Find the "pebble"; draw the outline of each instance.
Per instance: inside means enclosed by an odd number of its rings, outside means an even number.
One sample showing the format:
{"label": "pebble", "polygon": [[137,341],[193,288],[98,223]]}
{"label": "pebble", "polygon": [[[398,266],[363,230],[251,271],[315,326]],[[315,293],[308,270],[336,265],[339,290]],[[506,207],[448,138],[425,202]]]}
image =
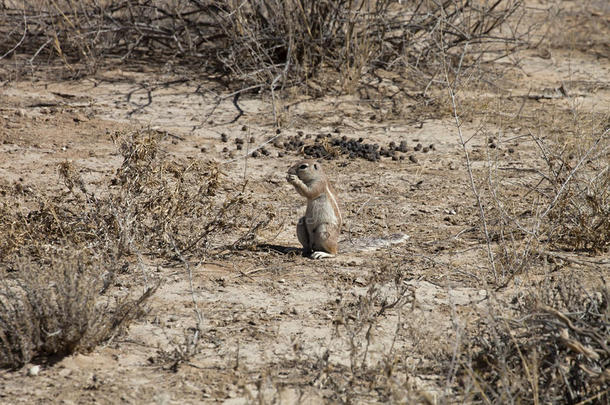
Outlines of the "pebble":
{"label": "pebble", "polygon": [[30,367],[28,371],[28,375],[31,376],[36,376],[39,374],[40,370],[40,366],[36,365],[31,367]]}

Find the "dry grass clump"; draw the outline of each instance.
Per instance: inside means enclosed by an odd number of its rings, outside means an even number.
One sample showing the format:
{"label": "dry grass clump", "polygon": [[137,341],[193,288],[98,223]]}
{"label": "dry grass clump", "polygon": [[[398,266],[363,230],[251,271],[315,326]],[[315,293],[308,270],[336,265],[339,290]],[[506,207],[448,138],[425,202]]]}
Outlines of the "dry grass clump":
{"label": "dry grass clump", "polygon": [[608,400],[608,384],[610,380],[610,296],[608,287],[604,281],[602,287],[594,292],[586,292],[577,282],[553,281],[550,286],[543,282],[535,291],[519,299],[515,315],[509,319],[500,315],[493,318],[479,328],[469,340],[470,346],[465,349],[460,367],[462,385],[460,391],[465,398],[486,403],[603,403]]}
{"label": "dry grass clump", "polygon": [[143,302],[154,293],[156,288],[149,288],[136,299],[125,297],[115,302],[99,303],[100,295],[106,283],[103,263],[84,255],[76,256],[68,254],[61,254],[48,259],[48,263],[43,265],[23,259],[17,263],[13,273],[4,276],[0,284],[0,367],[17,368],[35,359],[48,361],[76,352],[87,351],[118,333],[132,320],[141,314]]}

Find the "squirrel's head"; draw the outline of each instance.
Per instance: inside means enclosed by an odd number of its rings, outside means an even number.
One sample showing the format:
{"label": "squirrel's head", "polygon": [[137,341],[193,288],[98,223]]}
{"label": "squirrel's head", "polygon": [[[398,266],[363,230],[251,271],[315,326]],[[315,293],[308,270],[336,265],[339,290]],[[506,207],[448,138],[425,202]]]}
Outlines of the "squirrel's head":
{"label": "squirrel's head", "polygon": [[318,161],[312,160],[302,160],[293,166],[289,169],[288,174],[292,174],[297,175],[299,179],[305,183],[308,183],[312,181],[317,180],[324,177],[324,173],[321,165]]}

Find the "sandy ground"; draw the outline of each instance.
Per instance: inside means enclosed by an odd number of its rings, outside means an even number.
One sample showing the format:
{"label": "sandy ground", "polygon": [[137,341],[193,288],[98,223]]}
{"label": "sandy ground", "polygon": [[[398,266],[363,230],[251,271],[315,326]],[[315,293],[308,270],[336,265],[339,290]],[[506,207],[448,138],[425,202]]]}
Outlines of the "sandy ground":
{"label": "sandy ground", "polygon": [[[410,300],[403,308],[390,310],[376,321],[367,362],[375,364],[391,351],[405,356],[404,363],[422,366],[438,352],[449,352],[459,332],[475,319],[486,316],[491,302],[508,302],[531,275],[523,275],[496,293],[483,282],[488,276],[485,248],[476,229],[477,214],[450,106],[402,118],[385,118],[371,103],[347,96],[312,100],[304,96],[291,101],[280,140],[302,131],[304,136],[331,133],[380,143],[407,141],[410,151],[399,162],[384,157],[379,163],[343,157],[324,163],[339,193],[345,221],[341,245],[343,253],[333,259],[318,261],[274,251],[241,252],[205,263],[192,263],[193,292],[186,272],[181,266],[149,267],[164,282],[150,302],[146,316],[133,323],[127,332],[90,353],[70,356],[30,377],[27,366],[17,371],[0,371],[0,403],[103,403],[156,404],[209,403],[241,404],[259,400],[294,404],[346,400],[322,382],[324,377],[311,372],[321,360],[329,372],[350,368],[350,331],[341,324],[342,309],[370,292],[375,274],[401,269]],[[228,179],[238,181],[246,177],[258,203],[271,205],[279,214],[273,229],[259,234],[259,243],[298,248],[294,225],[305,203],[285,181],[285,171],[300,156],[293,151],[278,158],[279,149],[269,145],[270,156],[246,159],[233,147],[235,137],[254,137],[256,146],[276,135],[271,106],[258,96],[240,97],[241,116],[229,97],[212,110],[215,100],[208,91],[214,84],[129,69],[105,71],[87,79],[65,82],[36,79],[0,83],[0,179],[47,191],[60,188],[57,164],[70,159],[92,187],[108,178],[122,162],[109,136],[115,131],[151,128],[168,132],[162,145],[172,155],[220,161]],[[553,49],[547,54],[536,49],[520,53],[520,70],[515,70],[502,93],[487,91],[470,97],[493,102],[499,97],[516,99],[529,94],[550,94],[565,83],[571,94],[528,101],[524,113],[535,114],[537,103],[566,108],[573,104],[586,113],[610,111],[610,62],[608,48],[598,47],[592,51]],[[193,296],[204,320],[198,351],[186,363],[174,364],[163,360],[162,352],[172,353],[196,327]],[[528,167],[538,152],[533,142],[519,140],[500,144],[502,163],[516,167]],[[438,395],[446,378],[431,371],[427,374],[398,374],[395,382],[410,391]],[[400,232],[410,237],[403,243],[374,250],[352,248],[349,238],[384,237]],[[474,169],[484,170],[486,137],[472,138]],[[377,285],[378,298],[391,300],[398,293],[392,282],[384,281]],[[477,118],[464,122],[463,133],[467,138],[477,134],[482,120]],[[132,279],[122,280],[124,286],[135,290],[144,288],[135,271]],[[355,402],[378,402],[384,399],[363,393]],[[412,150],[418,144],[435,146],[427,153]],[[567,262],[561,271],[567,274],[579,265]],[[506,139],[524,134],[521,128],[514,128]],[[506,130],[487,123],[488,132]],[[518,182],[521,172],[506,173]],[[228,136],[227,144],[220,141],[222,132]]]}

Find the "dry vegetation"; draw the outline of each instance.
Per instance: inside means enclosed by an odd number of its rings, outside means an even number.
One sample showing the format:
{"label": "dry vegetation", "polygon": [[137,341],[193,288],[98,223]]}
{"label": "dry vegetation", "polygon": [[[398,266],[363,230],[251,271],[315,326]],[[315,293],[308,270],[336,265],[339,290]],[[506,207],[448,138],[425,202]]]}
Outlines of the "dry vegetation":
{"label": "dry vegetation", "polygon": [[[0,227],[3,237],[0,260],[6,272],[0,290],[0,351],[3,367],[18,367],[36,358],[62,355],[89,350],[109,338],[143,310],[143,305],[158,286],[158,280],[146,280],[144,292],[135,299],[126,297],[100,305],[98,300],[109,301],[105,293],[116,274],[129,271],[133,261],[141,264],[143,255],[177,261],[196,254],[200,259],[218,252],[244,248],[252,243],[257,229],[269,223],[270,217],[264,213],[248,216],[245,189],[229,194],[222,192],[223,179],[218,167],[210,162],[183,162],[167,159],[157,145],[162,136],[154,131],[130,133],[117,133],[112,136],[124,161],[105,189],[92,193],[71,163],[63,161],[57,169],[67,189],[55,195],[38,194],[35,190],[21,190],[17,184],[4,186]],[[234,235],[228,244],[219,243],[213,238],[222,232],[226,236]]]}
{"label": "dry vegetation", "polygon": [[[405,262],[387,266],[367,276],[365,293],[333,303],[335,340],[349,355],[349,365],[331,364],[328,350],[315,359],[301,350],[297,341],[287,365],[300,371],[297,385],[317,387],[331,402],[352,403],[372,399],[383,402],[430,401],[492,403],[605,403],[610,379],[610,292],[607,282],[610,241],[610,120],[608,114],[581,111],[568,90],[562,90],[572,102],[564,106],[532,104],[548,96],[528,93],[518,98],[506,97],[489,82],[505,76],[497,61],[527,47],[535,48],[546,40],[539,31],[549,21],[531,21],[524,1],[318,1],[312,0],[276,1],[79,1],[3,0],[0,31],[6,39],[0,46],[0,57],[12,78],[52,68],[71,78],[95,73],[112,62],[154,65],[165,62],[159,69],[184,71],[187,75],[211,77],[231,89],[222,98],[262,89],[272,100],[275,124],[285,122],[276,106],[297,92],[322,96],[325,92],[367,94],[386,99],[377,70],[403,75],[401,97],[390,97],[392,105],[413,97],[416,107],[453,120],[477,217],[474,238],[484,248],[488,261],[477,278],[479,287],[495,292],[534,274],[543,280],[520,291],[508,307],[494,300],[486,317],[463,329],[456,324],[454,347],[433,353],[408,318],[418,299],[409,286]],[[165,135],[155,131],[117,132],[112,137],[123,162],[109,182],[93,191],[69,161],[58,168],[64,187],[53,195],[15,184],[3,184],[0,190],[0,366],[11,368],[91,349],[117,335],[145,310],[145,304],[161,283],[142,266],[144,259],[184,266],[190,274],[190,261],[223,256],[257,245],[256,233],[270,226],[273,214],[268,207],[256,206],[246,183],[225,178],[219,163],[169,157],[159,144]],[[198,326],[172,348],[159,350],[155,361],[175,370],[199,353],[201,314],[193,297]],[[381,362],[369,362],[369,349],[377,330],[392,323],[393,339]],[[143,274],[142,292],[111,295],[113,279],[120,273],[138,273]],[[590,289],[577,274],[567,283],[551,274],[571,262],[601,275]],[[519,142],[530,142],[536,150],[528,166],[515,165],[504,152]],[[422,393],[413,381],[418,374],[439,376],[434,398]],[[477,121],[479,128],[470,140],[461,136],[464,121]],[[425,361],[412,365],[406,340],[421,342],[415,350]],[[482,101],[471,93],[498,90],[497,102]],[[251,399],[264,403],[278,399],[265,397],[262,381]],[[474,156],[482,156],[483,168],[475,167]],[[518,182],[506,173],[523,172]],[[473,146],[473,139],[483,139],[483,148]],[[522,136],[504,135],[517,127]],[[403,108],[385,110],[401,116]]]}

